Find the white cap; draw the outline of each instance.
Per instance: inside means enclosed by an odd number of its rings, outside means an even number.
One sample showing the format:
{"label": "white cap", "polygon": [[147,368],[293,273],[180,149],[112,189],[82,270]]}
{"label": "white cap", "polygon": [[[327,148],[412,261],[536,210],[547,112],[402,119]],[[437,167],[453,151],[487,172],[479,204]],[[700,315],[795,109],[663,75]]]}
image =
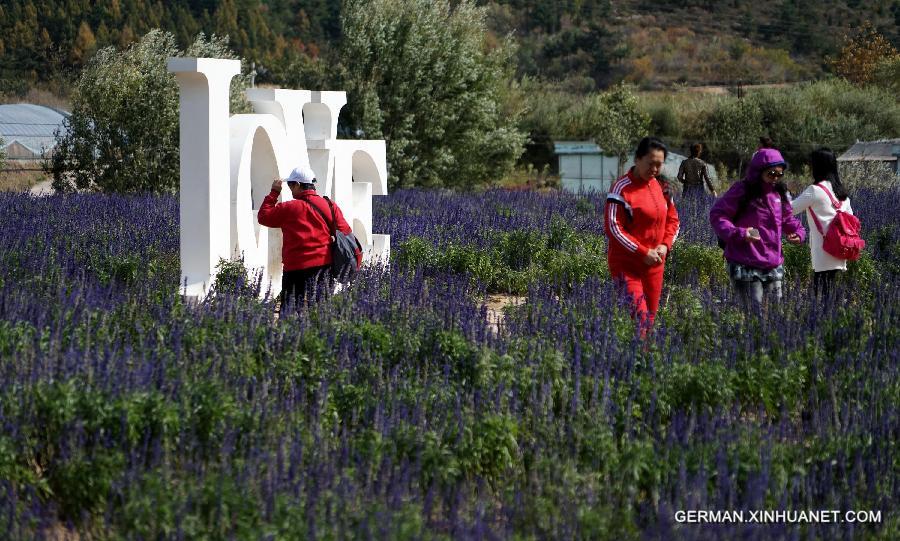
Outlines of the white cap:
{"label": "white cap", "polygon": [[293,169],[290,174],[285,180],[287,182],[312,183],[316,182],[315,173],[307,166],[300,166]]}

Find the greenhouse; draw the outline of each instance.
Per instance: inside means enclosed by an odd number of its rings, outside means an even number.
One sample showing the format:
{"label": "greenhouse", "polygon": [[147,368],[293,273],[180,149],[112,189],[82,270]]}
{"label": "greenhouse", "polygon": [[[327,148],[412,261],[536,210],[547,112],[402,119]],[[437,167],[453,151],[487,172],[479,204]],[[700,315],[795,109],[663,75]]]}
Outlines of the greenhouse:
{"label": "greenhouse", "polygon": [[56,131],[64,129],[64,121],[70,114],[66,112],[46,106],[30,104],[5,104],[0,106],[0,137],[3,151],[9,159],[20,160],[39,160],[50,156],[56,144]]}

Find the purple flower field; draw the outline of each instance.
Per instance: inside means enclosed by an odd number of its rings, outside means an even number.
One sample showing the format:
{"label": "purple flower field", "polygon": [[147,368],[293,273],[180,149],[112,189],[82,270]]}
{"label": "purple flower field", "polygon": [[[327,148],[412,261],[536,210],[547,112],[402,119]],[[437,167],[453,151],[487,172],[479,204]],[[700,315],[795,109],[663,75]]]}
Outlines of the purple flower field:
{"label": "purple flower field", "polygon": [[[375,232],[392,234],[393,260],[387,271],[366,270],[350,289],[303,314],[275,317],[272,299],[258,300],[258,282],[237,272],[224,272],[209,300],[189,305],[178,294],[178,199],[158,196],[56,195],[43,198],[0,192],[0,539],[57,539],[61,531],[85,539],[893,539],[900,538],[900,452],[900,231],[896,219],[900,191],[862,191],[852,196],[869,246],[826,301],[812,298],[808,246],[786,247],[785,299],[759,314],[743,314],[734,302],[706,216],[711,200],[679,201],[683,229],[668,268],[656,330],[642,342],[606,271],[600,197],[501,191],[467,194],[402,190],[374,202]],[[508,307],[498,332],[486,325],[486,296],[497,292],[523,295],[524,305]],[[837,523],[784,519],[755,524],[750,511],[836,511]],[[684,511],[743,511],[743,522],[684,523]]]}

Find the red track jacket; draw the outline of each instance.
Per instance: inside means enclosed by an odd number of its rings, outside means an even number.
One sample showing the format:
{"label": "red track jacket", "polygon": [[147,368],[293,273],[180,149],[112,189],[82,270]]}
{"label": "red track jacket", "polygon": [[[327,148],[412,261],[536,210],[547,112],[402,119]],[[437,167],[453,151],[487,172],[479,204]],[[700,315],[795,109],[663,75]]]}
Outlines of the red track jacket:
{"label": "red track jacket", "polygon": [[[285,272],[332,264],[332,257],[330,251],[330,229],[331,211],[327,201],[317,194],[315,190],[303,190],[298,199],[277,203],[279,193],[273,190],[265,198],[258,212],[258,222],[263,226],[282,229],[283,235],[282,260]],[[352,230],[345,220],[339,207],[334,204],[337,229],[346,234]],[[314,203],[329,220],[328,225],[323,221],[321,215],[309,205]]]}
{"label": "red track jacket", "polygon": [[635,270],[644,270],[648,268],[642,261],[649,251],[660,244],[666,245],[670,251],[679,229],[679,218],[674,203],[664,195],[663,190],[659,182],[654,178],[644,182],[637,180],[630,171],[625,175],[617,180],[608,193],[605,208],[605,228],[608,239],[608,259],[625,265]]}

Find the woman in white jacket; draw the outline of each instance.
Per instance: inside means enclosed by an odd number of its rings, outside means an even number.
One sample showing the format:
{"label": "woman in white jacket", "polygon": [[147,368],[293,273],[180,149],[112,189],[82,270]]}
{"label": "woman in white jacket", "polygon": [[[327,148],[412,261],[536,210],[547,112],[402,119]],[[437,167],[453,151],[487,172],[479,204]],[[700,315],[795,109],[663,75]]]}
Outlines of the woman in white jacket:
{"label": "woman in white jacket", "polygon": [[[793,214],[798,214],[804,211],[815,215],[822,227],[822,231],[827,233],[829,226],[837,214],[832,201],[840,201],[842,212],[853,213],[847,191],[842,183],[838,172],[836,156],[830,149],[823,147],[811,153],[811,166],[813,178],[813,184],[809,186],[796,198],[792,201]],[[847,260],[836,258],[823,250],[823,235],[819,231],[811,214],[808,219],[810,233],[809,243],[814,274],[814,288],[815,294],[829,295],[838,271],[847,271]]]}

